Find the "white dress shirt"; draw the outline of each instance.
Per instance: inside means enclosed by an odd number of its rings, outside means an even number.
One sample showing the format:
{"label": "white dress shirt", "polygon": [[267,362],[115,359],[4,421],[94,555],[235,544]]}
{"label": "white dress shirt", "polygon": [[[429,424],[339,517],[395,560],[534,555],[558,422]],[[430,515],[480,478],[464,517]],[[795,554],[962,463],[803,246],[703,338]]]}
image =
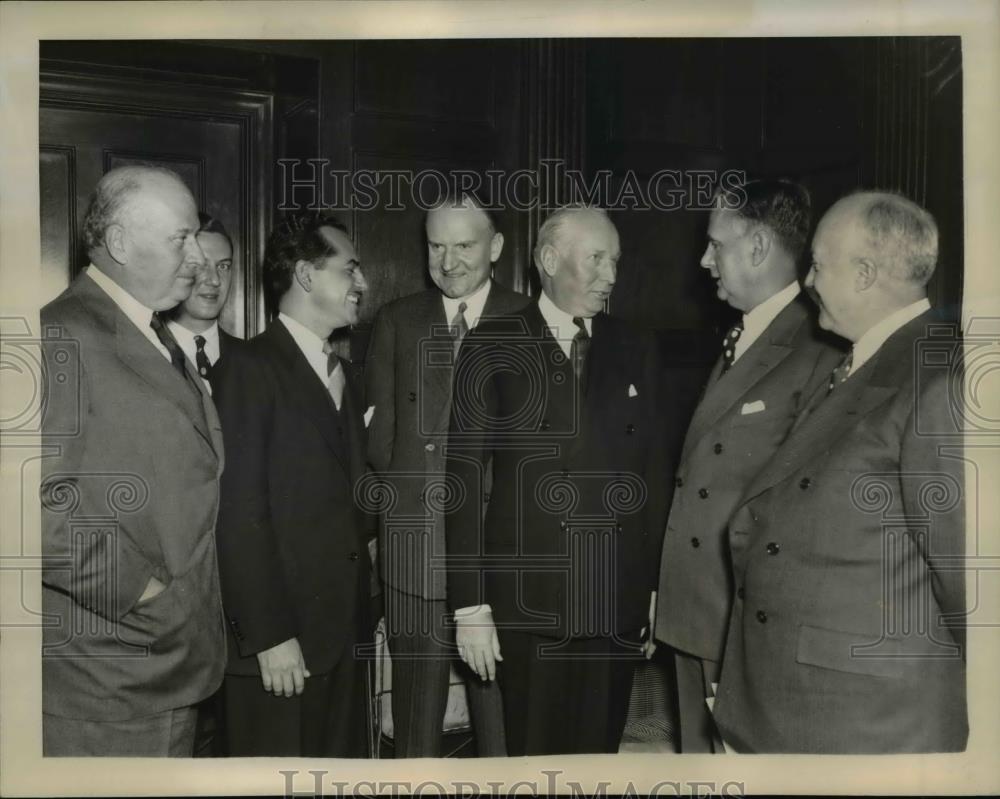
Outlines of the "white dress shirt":
{"label": "white dress shirt", "polygon": [[310,366],[322,383],[325,389],[328,384],[327,366],[328,362],[328,356],[323,350],[326,342],[305,326],[283,313],[279,313],[278,319],[286,328],[307,360]]}
{"label": "white dress shirt", "polygon": [[[566,358],[570,358],[572,342],[579,330],[571,315],[556,306],[543,290],[539,297],[539,309],[547,327],[558,343]],[[592,337],[592,319],[588,317],[583,320],[588,335]]]}
{"label": "white dress shirt", "polygon": [[928,298],[924,298],[902,308],[885,318],[865,332],[853,346],[851,366],[847,376],[853,375],[871,358],[891,335],[910,321],[931,308]]}
{"label": "white dress shirt", "polygon": [[205,340],[204,350],[211,365],[215,365],[220,356],[220,340],[218,323],[214,322],[206,331],[198,333],[193,332],[171,319],[168,323],[169,329],[191,363],[197,366],[196,355],[197,351],[196,336],[202,336]]}
{"label": "white dress shirt", "polygon": [[143,304],[130,294],[115,281],[95,266],[90,264],[85,271],[86,276],[95,282],[110,298],[125,315],[168,361],[172,360],[169,351],[160,341],[150,325],[154,311]]}
{"label": "white dress shirt", "polygon": [[733,362],[737,361],[761,335],[778,315],[797,297],[801,290],[799,284],[796,280],[743,315],[744,329],[735,345]]}
{"label": "white dress shirt", "polygon": [[492,281],[488,279],[483,285],[467,298],[463,299],[453,299],[442,294],[442,299],[448,326],[452,325],[453,321],[459,310],[459,305],[464,302],[467,306],[463,314],[468,329],[473,329],[478,323],[483,313],[490,290]]}

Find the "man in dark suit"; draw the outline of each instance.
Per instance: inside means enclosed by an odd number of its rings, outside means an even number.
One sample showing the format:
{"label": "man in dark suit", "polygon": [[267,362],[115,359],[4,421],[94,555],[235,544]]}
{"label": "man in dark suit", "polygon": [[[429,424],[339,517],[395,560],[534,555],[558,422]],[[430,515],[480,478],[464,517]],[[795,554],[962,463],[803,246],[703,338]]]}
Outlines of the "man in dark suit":
{"label": "man in dark suit", "polygon": [[211,399],[167,329],[163,313],[188,297],[203,256],[195,237],[199,223],[194,199],[177,175],[162,168],[126,167],[109,171],[98,184],[84,219],[84,238],[92,265],[41,313],[47,376],[43,423],[44,449],[58,453],[45,459],[42,490],[43,610],[52,621],[43,632],[43,750],[46,755],[191,756],[194,739],[195,704],[220,686],[225,658],[225,643],[214,536],[222,462],[222,434]]}
{"label": "man in dark suit", "polygon": [[937,228],[931,215],[898,194],[867,192],[842,198],[821,220],[812,245],[813,264],[804,284],[818,296],[821,325],[853,343],[851,352],[809,402],[787,439],[746,490],[729,525],[736,590],[714,716],[727,746],[748,752],[873,753],[960,751],[965,748],[968,731],[965,687],[963,459],[958,427],[961,374],[940,366],[956,359],[958,343],[952,330],[935,322],[924,289],[937,260]]}
{"label": "man in dark suit", "polygon": [[[426,215],[429,273],[436,288],[391,302],[379,311],[366,364],[369,404],[374,408],[369,431],[369,460],[374,470],[392,487],[393,505],[380,515],[380,562],[389,644],[392,657],[392,695],[393,737],[396,757],[439,756],[454,648],[454,627],[447,623],[444,563],[445,539],[443,511],[430,495],[442,489],[451,400],[453,359],[465,333],[487,318],[523,307],[528,299],[492,281],[491,271],[503,248],[503,237],[489,215],[473,197],[448,198]],[[496,682],[467,679],[467,695],[479,756],[504,756],[502,707]]]}
{"label": "man in dark suit", "polygon": [[210,386],[214,367],[227,350],[240,344],[242,340],[227,333],[220,327],[218,320],[229,295],[232,281],[233,255],[234,251],[231,238],[220,220],[203,213],[199,213],[200,227],[197,239],[204,255],[204,264],[199,270],[190,296],[173,311],[169,325],[171,332],[204,381]]}
{"label": "man in dark suit", "polygon": [[[502,687],[508,751],[512,755],[617,751],[627,712],[635,663],[641,659],[641,635],[648,622],[665,517],[668,474],[660,382],[662,371],[653,338],[602,312],[614,284],[620,251],[617,230],[601,209],[570,207],[553,213],[540,230],[535,255],[543,289],[539,299],[518,312],[482,324],[465,339],[456,370],[447,466],[449,493],[446,521],[449,601],[456,611],[458,653],[484,680],[498,678]],[[484,475],[491,464],[495,475],[483,522]]]}
{"label": "man in dark suit", "polygon": [[814,307],[800,291],[795,269],[807,242],[810,223],[809,195],[804,188],[786,181],[752,181],[732,192],[720,193],[709,220],[708,245],[700,263],[717,282],[718,296],[743,314],[724,340],[723,351],[710,376],[690,424],[679,464],[662,555],[654,635],[672,647],[676,667],[680,730],[680,751],[687,753],[722,751],[706,702],[718,681],[732,597],[727,521],[744,488],[773,453],[790,429],[803,396],[809,398],[817,381],[825,382],[842,354],[817,336]]}
{"label": "man in dark suit", "polygon": [[332,219],[314,215],[288,218],[271,234],[265,255],[264,279],[281,312],[266,331],[222,359],[215,380],[215,397],[224,429],[229,467],[223,477],[219,532],[220,574],[231,635],[224,694],[230,755],[355,757],[365,755],[365,672],[355,648],[371,640],[368,616],[369,578],[365,521],[353,501],[354,484],[363,473],[366,443],[358,392],[328,342],[334,330],[355,323],[366,285],[355,250],[343,227]]}

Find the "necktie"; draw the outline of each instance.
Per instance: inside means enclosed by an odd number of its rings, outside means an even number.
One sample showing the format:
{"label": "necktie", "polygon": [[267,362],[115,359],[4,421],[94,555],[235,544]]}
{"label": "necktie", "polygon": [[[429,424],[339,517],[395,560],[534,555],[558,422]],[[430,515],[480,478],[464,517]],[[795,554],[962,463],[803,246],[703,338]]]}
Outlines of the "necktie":
{"label": "necktie", "polygon": [[462,301],[458,306],[458,310],[451,322],[450,330],[454,340],[454,355],[456,359],[463,339],[468,332],[469,328],[464,315],[468,305]]}
{"label": "necktie", "polygon": [[853,348],[844,358],[838,366],[831,373],[828,385],[828,393],[833,391],[836,386],[846,381],[850,373],[853,360]]}
{"label": "necktie", "polygon": [[205,380],[209,380],[211,376],[212,365],[205,351],[206,340],[202,335],[197,335],[193,338],[196,345],[196,365],[199,375]]}
{"label": "necktie", "polygon": [[171,363],[181,376],[187,379],[187,375],[185,365],[185,356],[182,349],[168,329],[159,312],[153,312],[150,324],[160,342],[168,352],[170,356]]}
{"label": "necktie", "polygon": [[328,380],[327,385],[328,391],[338,411],[341,409],[344,390],[346,381],[344,371],[340,361],[329,342],[324,342],[323,351],[327,356],[327,372]]}
{"label": "necktie", "polygon": [[575,316],[572,321],[578,327],[578,331],[574,336],[571,344],[570,357],[578,383],[585,392],[587,383],[587,362],[591,339],[588,333],[583,319]]}
{"label": "necktie", "polygon": [[744,324],[742,319],[731,328],[726,335],[723,342],[723,363],[720,375],[725,374],[732,366],[735,360],[736,344],[740,337],[744,329]]}

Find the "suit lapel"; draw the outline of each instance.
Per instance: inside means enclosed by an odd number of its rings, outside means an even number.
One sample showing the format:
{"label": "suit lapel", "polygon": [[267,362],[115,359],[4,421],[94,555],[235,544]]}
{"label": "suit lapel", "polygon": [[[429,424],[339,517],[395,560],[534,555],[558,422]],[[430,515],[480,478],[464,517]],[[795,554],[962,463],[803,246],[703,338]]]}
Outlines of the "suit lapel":
{"label": "suit lapel", "polygon": [[778,314],[769,326],[734,364],[728,373],[720,377],[722,364],[721,357],[717,362],[708,383],[704,394],[692,418],[683,448],[682,459],[686,457],[694,446],[736,402],[744,398],[751,389],[791,354],[792,350],[791,342],[802,324],[806,323],[807,318],[796,298]]}
{"label": "suit lapel", "polygon": [[272,337],[278,351],[281,368],[286,372],[288,394],[318,430],[327,443],[346,474],[350,476],[350,465],[347,461],[337,428],[337,413],[331,397],[291,335],[279,320],[275,320],[268,332]]}

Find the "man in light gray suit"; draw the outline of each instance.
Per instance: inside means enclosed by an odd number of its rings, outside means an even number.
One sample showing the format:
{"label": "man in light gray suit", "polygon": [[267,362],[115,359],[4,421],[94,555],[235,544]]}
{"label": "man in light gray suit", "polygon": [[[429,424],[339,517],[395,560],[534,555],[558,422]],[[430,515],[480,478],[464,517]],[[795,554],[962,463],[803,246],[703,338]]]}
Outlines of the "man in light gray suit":
{"label": "man in light gray suit", "polygon": [[220,687],[226,652],[214,537],[224,453],[219,422],[206,386],[169,331],[163,313],[187,298],[204,257],[195,237],[200,225],[193,197],[177,175],[164,169],[136,166],[112,170],[100,180],[84,219],[84,237],[92,265],[65,291],[40,312],[48,378],[44,400],[43,449],[56,454],[44,460],[42,490],[43,610],[54,621],[43,628],[43,750],[46,755],[191,756],[195,731],[195,704]]}
{"label": "man in light gray suit", "polygon": [[429,272],[435,288],[387,303],[377,317],[366,364],[368,404],[374,407],[369,434],[369,462],[391,487],[395,503],[381,514],[379,550],[392,669],[392,709],[396,757],[439,756],[452,663],[464,672],[479,756],[505,755],[502,710],[497,683],[480,681],[454,658],[454,629],[448,622],[444,565],[445,543],[442,497],[452,393],[452,367],[464,334],[485,318],[516,310],[527,303],[527,298],[496,283],[490,276],[505,243],[491,216],[471,194],[446,198],[427,214],[426,227]]}
{"label": "man in light gray suit", "polygon": [[808,397],[816,380],[825,380],[839,357],[837,351],[818,337],[814,309],[800,292],[795,266],[805,247],[810,223],[810,199],[805,189],[788,181],[751,181],[733,193],[720,193],[709,221],[707,248],[700,264],[717,280],[718,296],[743,314],[725,338],[723,349],[689,425],[675,482],[674,495],[663,547],[654,636],[672,647],[675,660],[680,718],[680,751],[687,753],[722,751],[706,703],[719,677],[732,594],[726,524],[745,486],[773,453],[790,428],[804,396]]}

